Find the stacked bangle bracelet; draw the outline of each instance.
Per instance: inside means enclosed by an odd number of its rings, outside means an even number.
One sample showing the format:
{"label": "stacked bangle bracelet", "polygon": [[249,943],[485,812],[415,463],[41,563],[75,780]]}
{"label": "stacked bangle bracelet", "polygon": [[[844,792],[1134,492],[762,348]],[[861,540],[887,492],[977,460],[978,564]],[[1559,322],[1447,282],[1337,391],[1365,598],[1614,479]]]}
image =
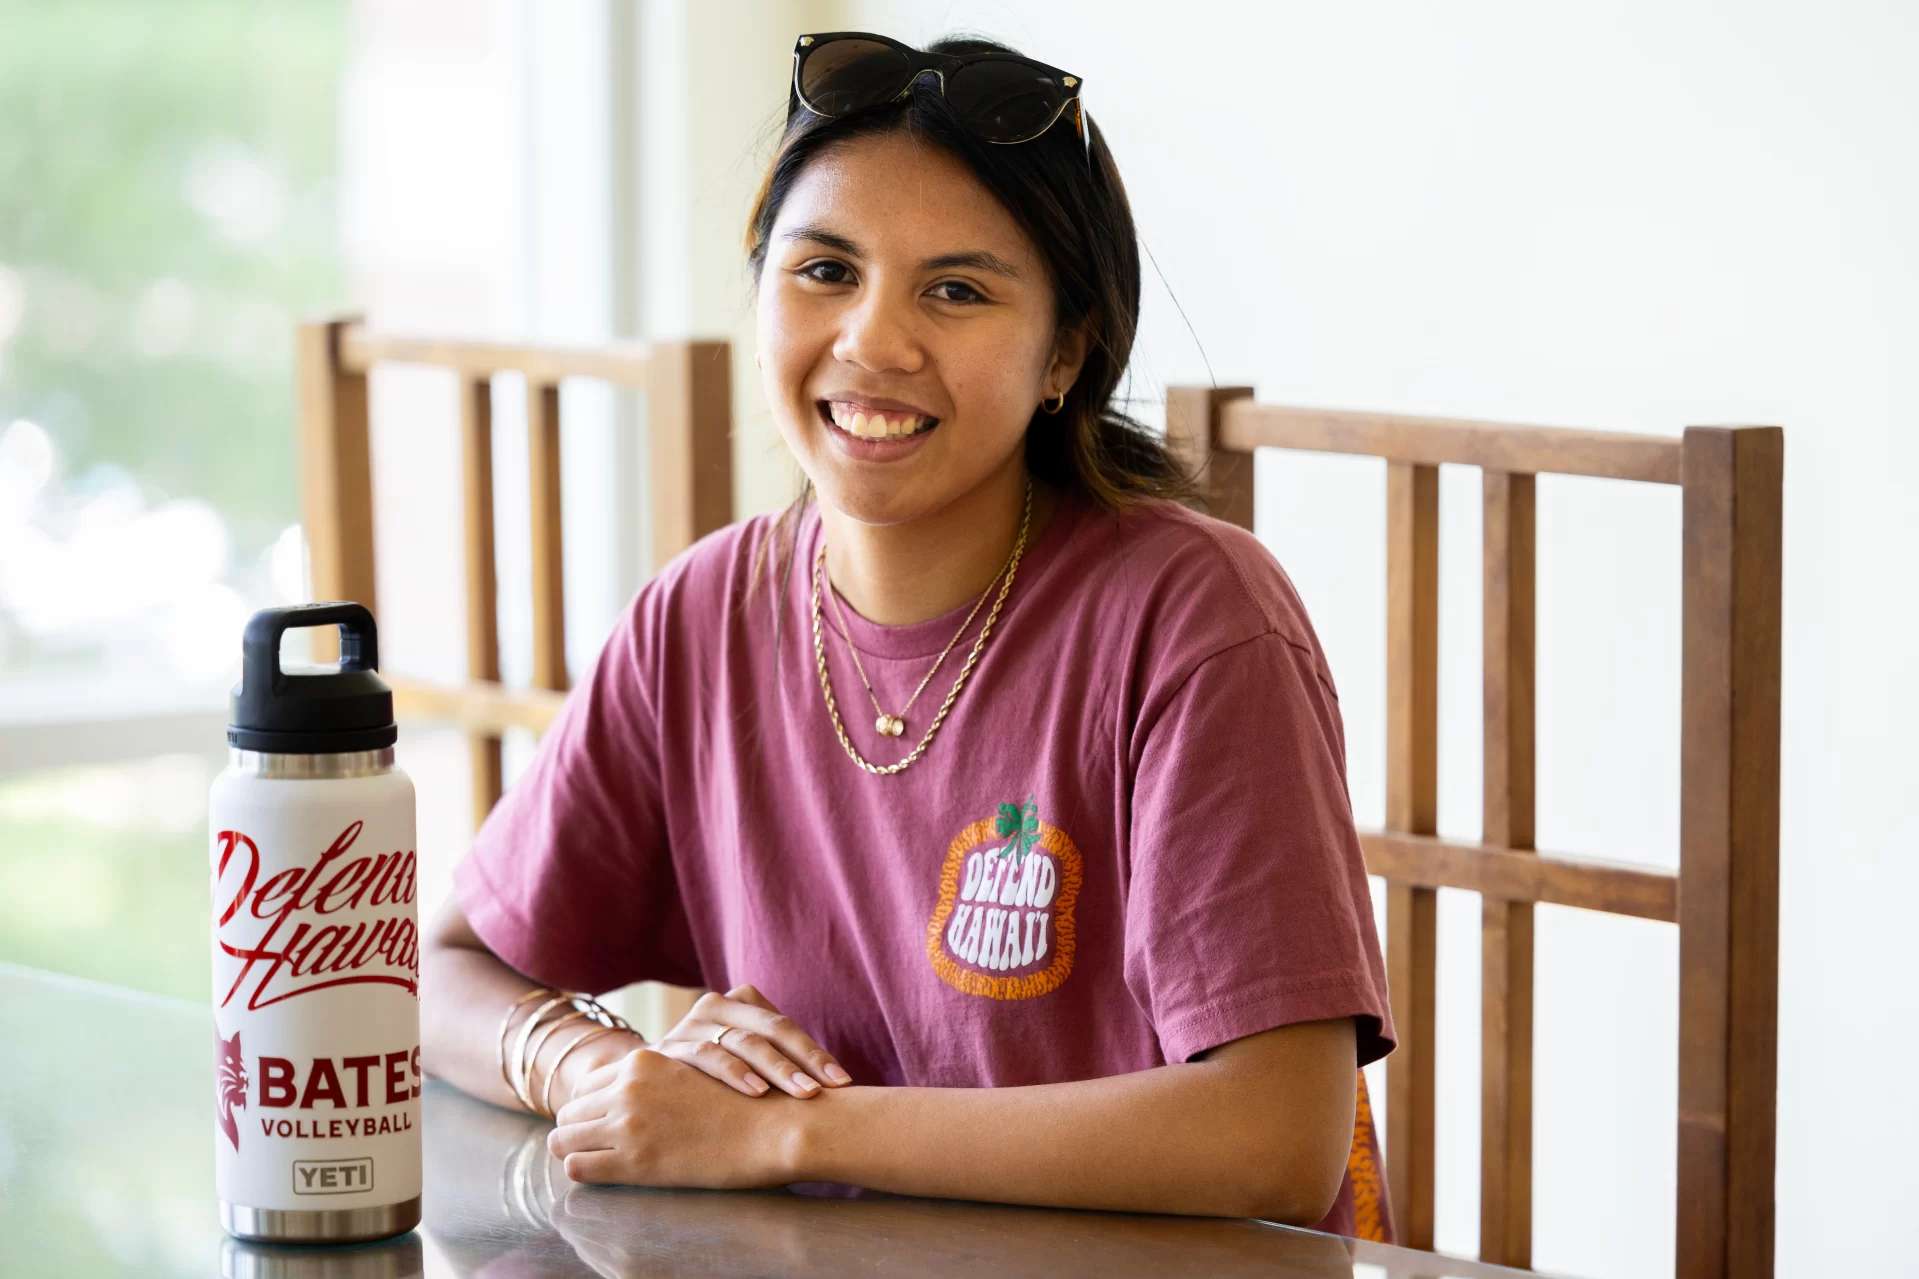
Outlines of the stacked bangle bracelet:
{"label": "stacked bangle bracelet", "polygon": [[616,1027],[597,1027],[587,1033],[575,1038],[564,1047],[550,1067],[541,1095],[540,1113],[552,1118],[554,1114],[551,1103],[551,1091],[561,1065],[569,1054],[584,1043],[615,1032]]}
{"label": "stacked bangle bracelet", "polygon": [[[588,995],[537,987],[521,996],[508,1008],[499,1029],[499,1058],[503,1080],[516,1098],[528,1111],[552,1119],[551,1094],[554,1078],[566,1057],[583,1043],[615,1031],[632,1031],[630,1024]],[[592,1028],[568,1042],[548,1071],[536,1104],[534,1075],[540,1052],[559,1029],[575,1022],[589,1023]],[[541,1000],[521,1023],[511,1051],[507,1042],[521,1007]]]}

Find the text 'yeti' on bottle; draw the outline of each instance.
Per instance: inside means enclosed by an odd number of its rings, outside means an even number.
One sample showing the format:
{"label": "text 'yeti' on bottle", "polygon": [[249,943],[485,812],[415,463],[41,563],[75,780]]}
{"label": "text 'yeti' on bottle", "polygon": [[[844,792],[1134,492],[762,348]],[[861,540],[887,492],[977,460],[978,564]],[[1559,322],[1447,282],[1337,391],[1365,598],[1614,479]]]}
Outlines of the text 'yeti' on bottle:
{"label": "text 'yeti' on bottle", "polygon": [[[242,682],[233,695],[230,765],[215,782],[209,802],[214,1014],[216,1179],[224,1226],[237,1237],[282,1242],[355,1242],[405,1232],[419,1221],[421,1171],[417,873],[413,784],[393,764],[392,692],[377,673],[377,637],[372,614],[359,604],[331,603],[261,611],[246,626]],[[286,629],[325,625],[340,628],[339,663],[299,670],[283,668],[278,651]]]}

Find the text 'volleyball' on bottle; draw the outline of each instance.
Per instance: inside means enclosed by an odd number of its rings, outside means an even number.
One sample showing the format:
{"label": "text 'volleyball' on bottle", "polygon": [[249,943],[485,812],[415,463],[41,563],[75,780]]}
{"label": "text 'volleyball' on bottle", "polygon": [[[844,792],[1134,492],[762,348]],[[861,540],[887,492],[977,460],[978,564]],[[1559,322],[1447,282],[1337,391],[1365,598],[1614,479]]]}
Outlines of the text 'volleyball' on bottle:
{"label": "text 'volleyball' on bottle", "polygon": [[[395,765],[392,691],[379,675],[376,622],[363,604],[335,602],[260,611],[243,634],[243,677],[232,698],[229,766],[214,783],[209,801],[213,971],[216,1179],[223,1226],[237,1238],[290,1243],[359,1242],[403,1233],[419,1223],[422,1172],[418,993],[419,949],[414,787]],[[283,669],[279,646],[287,629],[338,626],[338,665]]]}

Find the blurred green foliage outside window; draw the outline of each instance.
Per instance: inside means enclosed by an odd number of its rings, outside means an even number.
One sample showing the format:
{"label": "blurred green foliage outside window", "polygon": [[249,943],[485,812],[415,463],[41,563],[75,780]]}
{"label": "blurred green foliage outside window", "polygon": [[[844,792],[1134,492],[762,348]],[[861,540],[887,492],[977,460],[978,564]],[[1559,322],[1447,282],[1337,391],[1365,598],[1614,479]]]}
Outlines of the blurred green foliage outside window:
{"label": "blurred green foliage outside window", "polygon": [[250,608],[300,591],[298,520],[291,354],[294,315],[341,298],[335,183],[345,9],[327,0],[0,0],[0,682],[35,675],[216,682],[227,673],[238,625]]}
{"label": "blurred green foliage outside window", "polygon": [[[342,298],[335,186],[347,11],[332,0],[0,0],[0,725],[51,701],[77,715],[111,717],[129,692],[157,692],[213,707],[237,664],[238,634],[248,611],[302,594],[292,353],[294,317]],[[210,739],[206,754],[0,778],[0,958],[203,1001],[208,995],[204,794],[224,743]]]}

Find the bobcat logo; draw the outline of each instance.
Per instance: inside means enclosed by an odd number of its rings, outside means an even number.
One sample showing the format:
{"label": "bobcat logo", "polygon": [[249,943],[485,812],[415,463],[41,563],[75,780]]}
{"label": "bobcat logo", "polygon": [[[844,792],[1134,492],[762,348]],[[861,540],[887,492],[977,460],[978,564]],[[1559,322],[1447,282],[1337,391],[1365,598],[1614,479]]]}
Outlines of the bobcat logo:
{"label": "bobcat logo", "polygon": [[241,1034],[238,1030],[230,1041],[220,1037],[217,1026],[215,1032],[216,1100],[216,1118],[221,1130],[225,1133],[237,1153],[239,1128],[234,1114],[235,1108],[244,1108],[249,1080],[245,1071],[241,1045]]}

